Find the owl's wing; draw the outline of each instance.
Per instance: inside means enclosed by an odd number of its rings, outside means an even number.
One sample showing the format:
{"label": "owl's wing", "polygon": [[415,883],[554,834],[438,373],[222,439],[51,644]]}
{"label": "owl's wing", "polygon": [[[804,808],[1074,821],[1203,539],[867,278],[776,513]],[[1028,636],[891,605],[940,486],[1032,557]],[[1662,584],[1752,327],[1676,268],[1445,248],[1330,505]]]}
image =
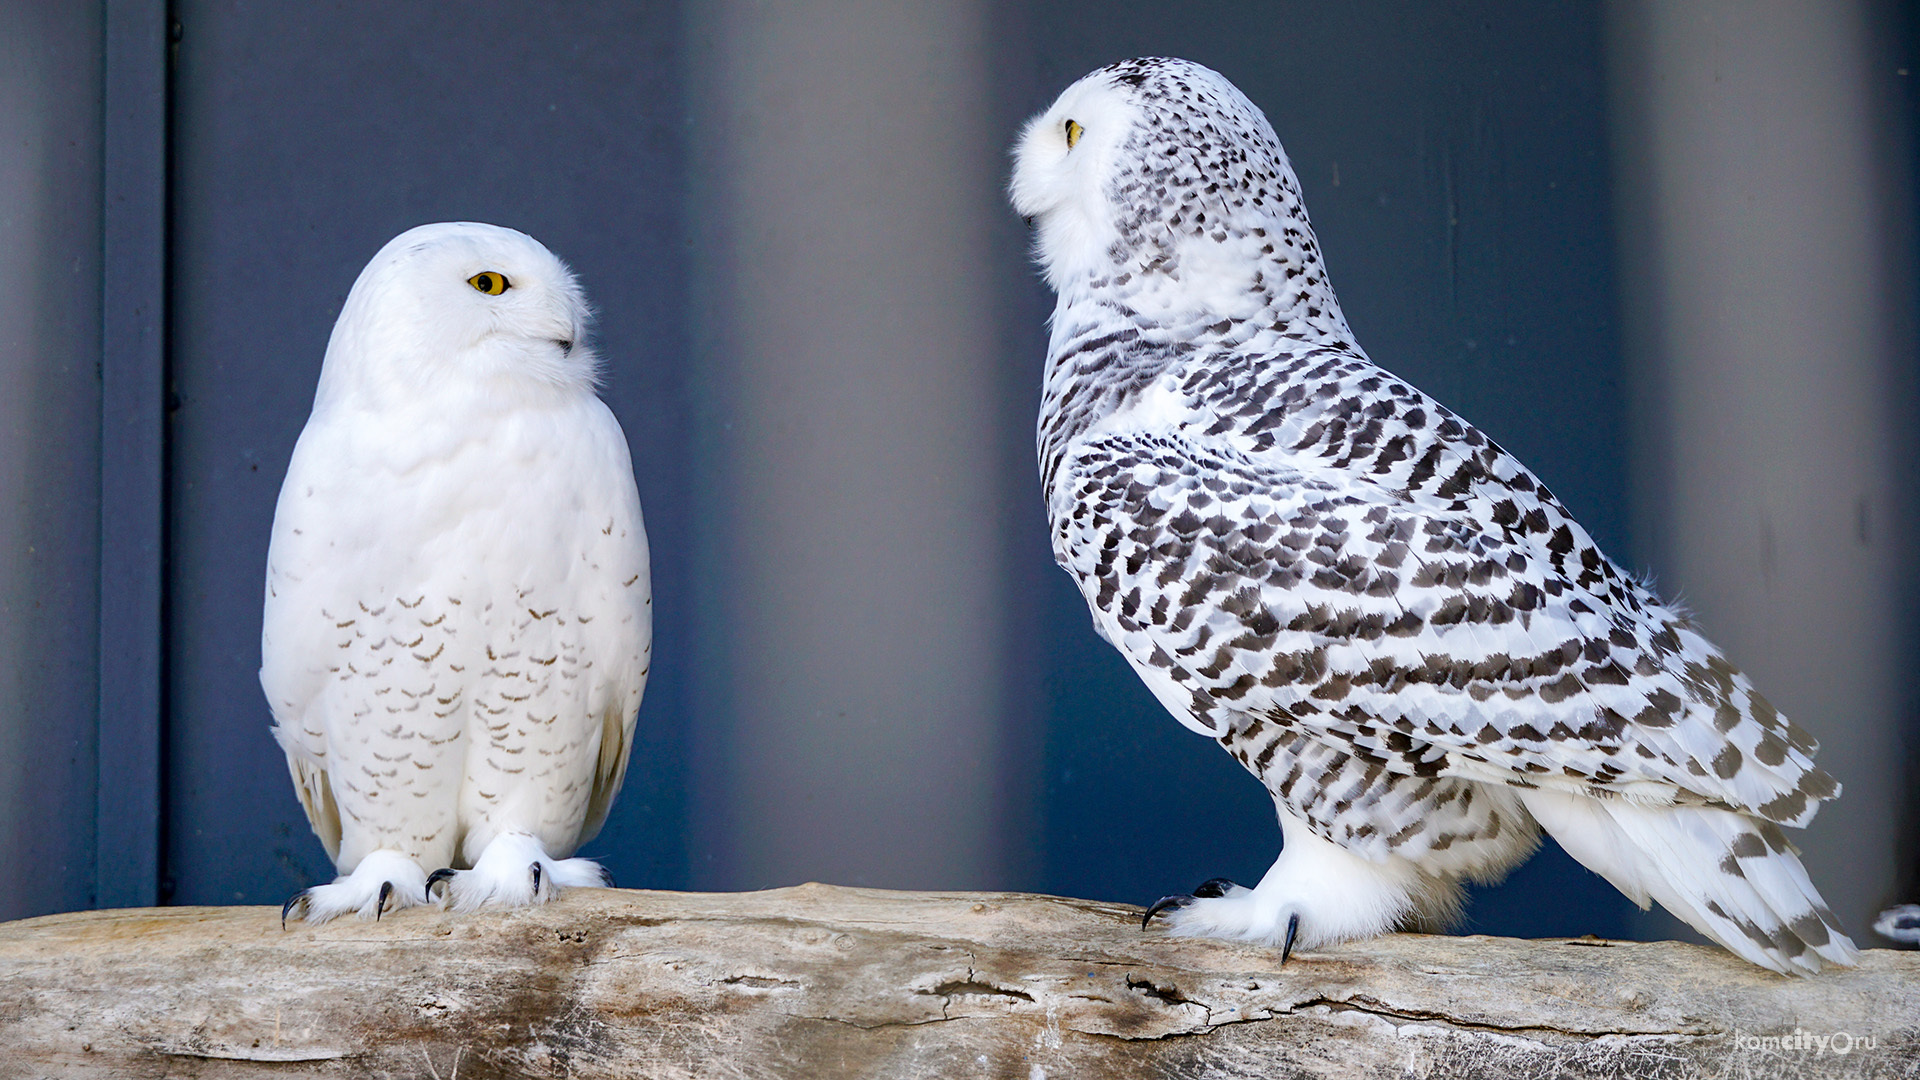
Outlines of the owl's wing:
{"label": "owl's wing", "polygon": [[333,797],[326,768],[307,757],[289,753],[288,764],[297,796],[314,832],[323,845],[330,860],[338,859],[342,831],[339,811]]}
{"label": "owl's wing", "polygon": [[[650,640],[640,643],[642,666],[636,671],[630,671],[608,688],[609,704],[600,710],[602,728],[594,777],[580,839],[583,843],[598,834],[623,784],[630,758],[638,711],[648,672],[647,662],[650,658]],[[644,571],[640,587],[645,589]]]}
{"label": "owl's wing", "polygon": [[328,609],[330,604],[351,606],[353,601],[345,595],[329,598],[334,576],[322,546],[323,523],[310,520],[313,501],[297,497],[312,481],[315,458],[325,456],[310,426],[296,446],[277,506],[269,549],[263,614],[261,684],[274,719],[274,736],[286,754],[295,790],[312,828],[332,858],[338,859],[342,821],[328,779],[328,747],[325,726],[311,710],[332,673],[327,665],[338,652],[334,622],[351,616]]}
{"label": "owl's wing", "polygon": [[594,778],[580,842],[590,839],[599,832],[622,785],[630,759],[638,712],[651,666],[652,622],[650,558],[643,517],[624,435],[610,411],[595,399],[589,422],[605,455],[603,475],[609,479],[598,499],[610,516],[604,532],[604,545],[595,549],[595,559],[604,560],[603,586],[588,651],[604,664],[597,708],[602,727]]}
{"label": "owl's wing", "polygon": [[1220,732],[1248,715],[1296,725],[1397,771],[1519,785],[1604,789],[1660,801],[1706,801],[1740,807],[1784,824],[1802,824],[1837,785],[1811,763],[1812,741],[1773,710],[1742,675],[1684,620],[1608,563],[1557,509],[1532,528],[1523,516],[1504,521],[1417,503],[1401,492],[1339,470],[1246,455],[1232,444],[1179,430],[1093,436],[1073,451],[1057,497],[1072,500],[1068,513],[1056,513],[1056,555],[1081,584],[1100,627],[1169,708],[1199,730]]}
{"label": "owl's wing", "polygon": [[636,714],[630,713],[623,719],[613,711],[603,714],[602,736],[594,781],[581,834],[582,843],[597,835],[604,824],[614,800],[622,786],[630,755]]}

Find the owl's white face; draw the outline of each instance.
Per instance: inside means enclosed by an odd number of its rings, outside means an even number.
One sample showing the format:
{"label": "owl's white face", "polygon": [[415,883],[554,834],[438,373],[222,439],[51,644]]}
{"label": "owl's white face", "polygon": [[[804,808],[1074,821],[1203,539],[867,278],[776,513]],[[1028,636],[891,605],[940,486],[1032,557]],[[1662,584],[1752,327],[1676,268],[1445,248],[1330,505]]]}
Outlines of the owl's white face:
{"label": "owl's white face", "polygon": [[472,382],[591,388],[595,375],[595,359],[584,341],[591,312],[569,269],[540,243],[515,230],[485,224],[460,222],[422,225],[395,237],[371,260],[352,288],[331,339],[320,386],[323,398],[333,391]]}
{"label": "owl's white face", "polygon": [[1010,191],[1015,208],[1036,226],[1035,253],[1059,298],[1059,312],[1088,304],[1079,317],[1055,324],[1068,337],[1106,318],[1097,312],[1109,308],[1189,342],[1209,327],[1298,325],[1299,331],[1350,338],[1324,269],[1291,167],[1265,115],[1225,78],[1199,64],[1173,58],[1144,57],[1109,65],[1072,85],[1021,133]]}
{"label": "owl's white face", "polygon": [[1105,250],[1115,237],[1113,206],[1106,190],[1121,164],[1128,137],[1144,112],[1104,69],[1073,83],[1048,109],[1028,122],[1018,141],[1009,192],[1016,212],[1031,220],[1036,230],[1037,255],[1055,289],[1078,271],[1106,264]]}

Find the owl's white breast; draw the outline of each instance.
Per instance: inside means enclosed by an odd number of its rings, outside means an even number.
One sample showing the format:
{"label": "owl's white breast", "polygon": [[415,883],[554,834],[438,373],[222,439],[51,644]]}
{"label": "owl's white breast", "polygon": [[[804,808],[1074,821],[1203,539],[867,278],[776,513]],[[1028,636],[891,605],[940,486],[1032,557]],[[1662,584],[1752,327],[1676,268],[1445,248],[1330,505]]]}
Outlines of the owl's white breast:
{"label": "owl's white breast", "polygon": [[484,657],[490,604],[505,609],[535,590],[569,619],[602,620],[611,654],[628,654],[650,638],[645,622],[646,540],[625,439],[606,405],[584,392],[489,410],[438,402],[373,414],[341,408],[316,410],[296,448],[278,505],[270,550],[263,642],[262,683],[282,727],[318,693],[338,658],[338,624],[360,607],[427,596],[473,629],[453,646]]}

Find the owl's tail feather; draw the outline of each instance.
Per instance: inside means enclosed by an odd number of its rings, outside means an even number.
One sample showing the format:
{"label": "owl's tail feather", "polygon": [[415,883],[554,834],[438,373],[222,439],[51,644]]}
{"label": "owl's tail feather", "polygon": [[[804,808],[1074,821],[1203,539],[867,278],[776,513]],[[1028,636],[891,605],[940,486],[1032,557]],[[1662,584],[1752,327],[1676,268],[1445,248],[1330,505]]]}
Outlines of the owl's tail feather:
{"label": "owl's tail feather", "polygon": [[1609,881],[1645,910],[1651,899],[1732,952],[1756,964],[1784,974],[1813,975],[1826,963],[1850,967],[1859,958],[1855,946],[1841,931],[1797,858],[1798,852],[1773,823],[1723,808],[1699,805],[1651,805],[1566,792],[1535,790],[1521,794],[1530,813],[1573,857]]}

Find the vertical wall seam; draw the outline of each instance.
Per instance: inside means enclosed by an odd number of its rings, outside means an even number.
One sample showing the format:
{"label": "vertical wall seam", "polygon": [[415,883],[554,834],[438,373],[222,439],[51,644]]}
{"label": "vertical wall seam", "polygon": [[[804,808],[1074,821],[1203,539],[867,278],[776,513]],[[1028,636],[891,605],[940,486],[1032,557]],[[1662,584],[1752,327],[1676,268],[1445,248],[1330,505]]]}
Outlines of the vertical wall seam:
{"label": "vertical wall seam", "polygon": [[157,902],[160,882],[162,773],[165,408],[166,366],[167,5],[137,0],[105,0],[103,25],[101,427],[98,714],[94,903],[98,907],[145,906]]}

